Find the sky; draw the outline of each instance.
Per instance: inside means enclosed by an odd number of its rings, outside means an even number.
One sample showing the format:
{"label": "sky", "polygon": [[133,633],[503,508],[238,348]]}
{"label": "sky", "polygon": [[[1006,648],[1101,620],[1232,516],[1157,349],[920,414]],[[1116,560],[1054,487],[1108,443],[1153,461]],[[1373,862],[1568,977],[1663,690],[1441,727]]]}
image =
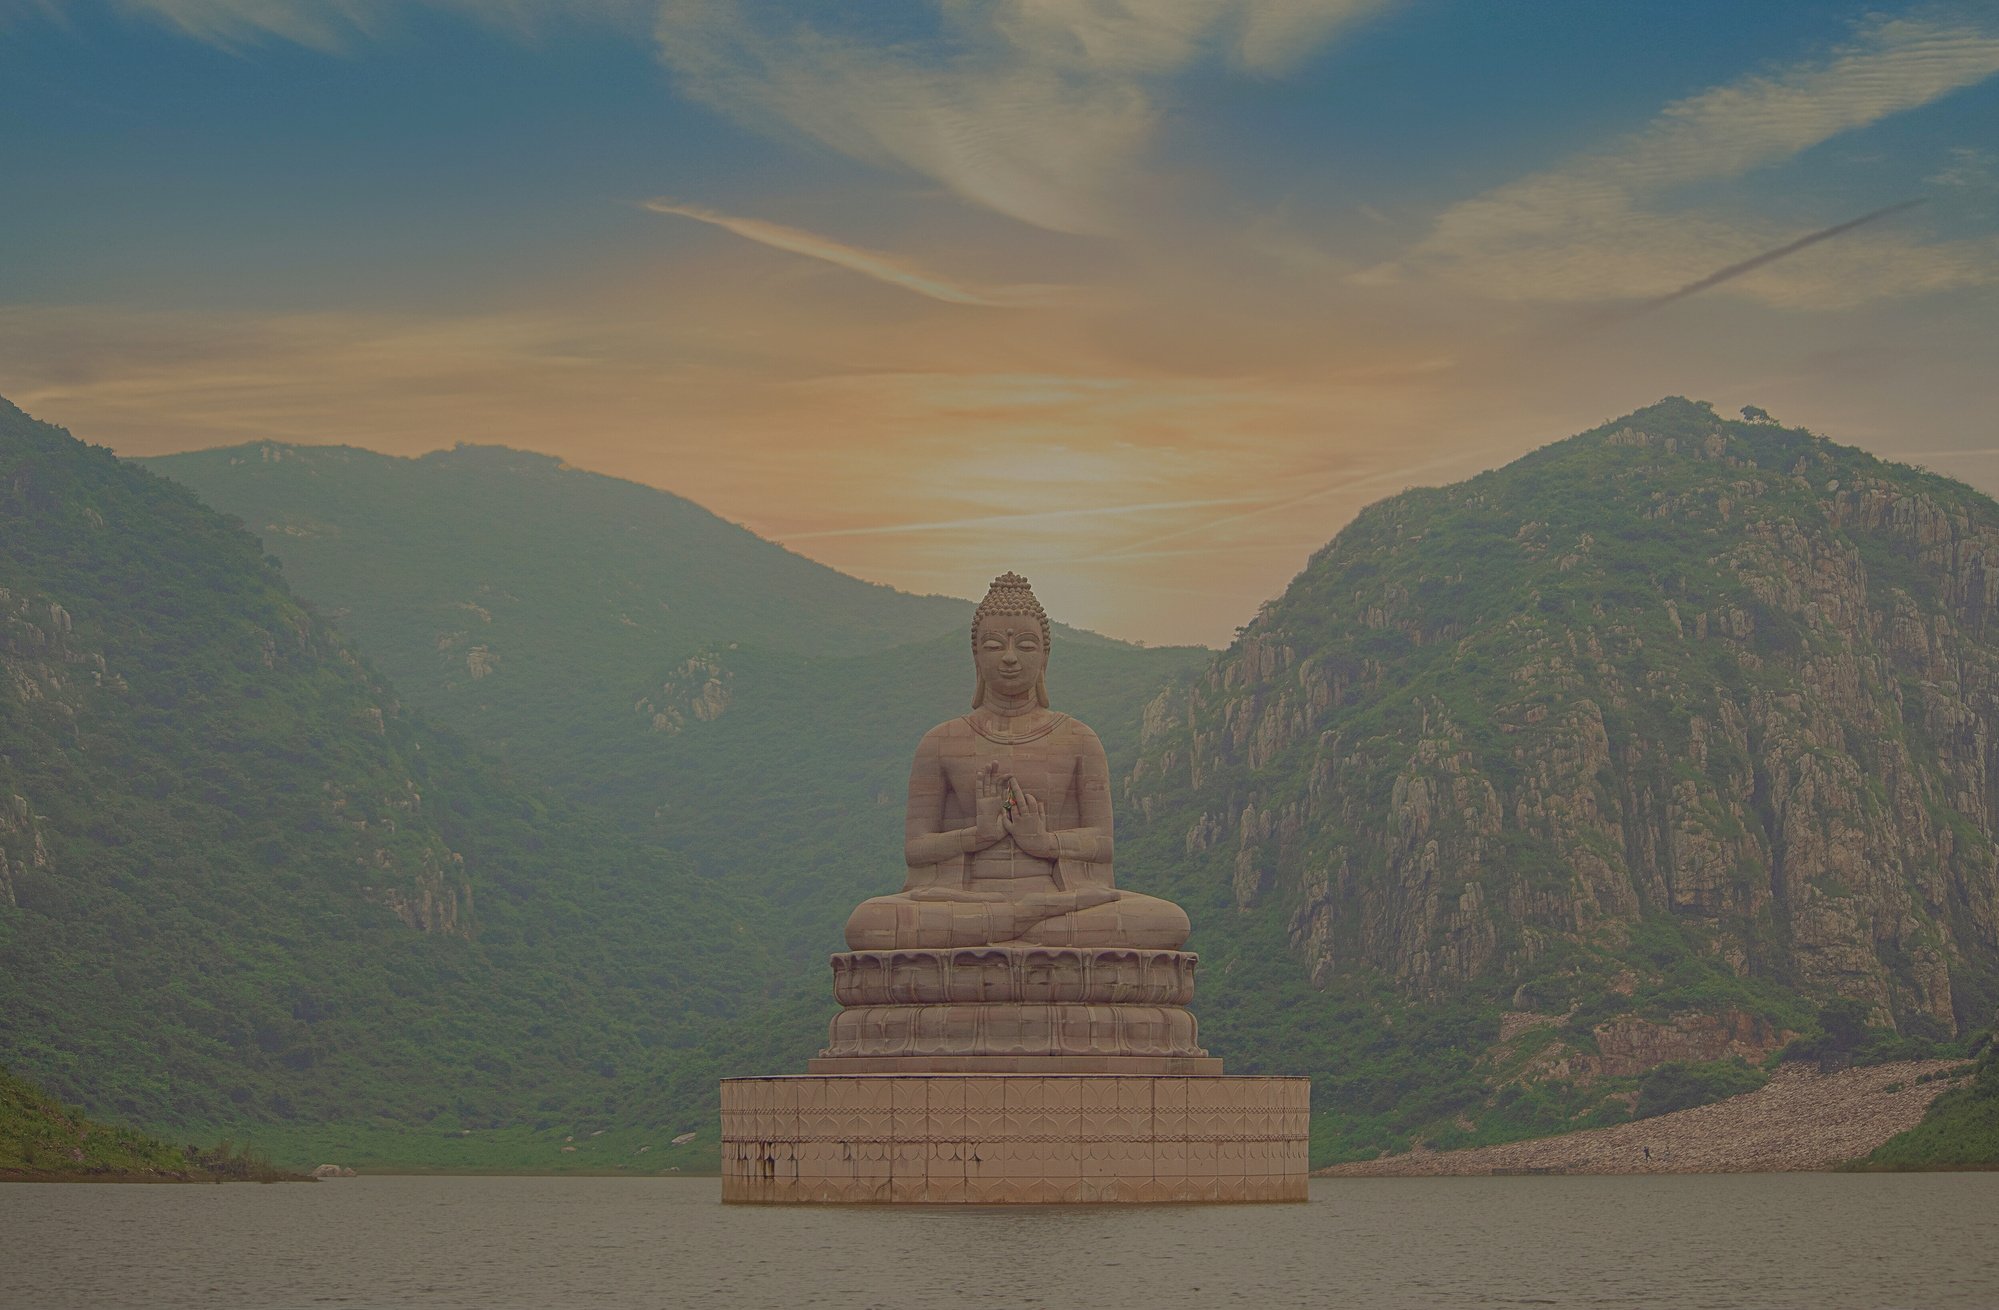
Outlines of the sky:
{"label": "sky", "polygon": [[1451,482],[1673,393],[1741,407],[1999,490],[1999,5],[1689,0],[496,0],[0,0],[0,396],[127,456],[279,439],[417,454],[463,442],[507,444],[669,490],[837,569],[915,591],[975,596],[1003,569],[1026,572],[1057,619],[1135,641],[1222,644],[1363,506],[1409,486]]}

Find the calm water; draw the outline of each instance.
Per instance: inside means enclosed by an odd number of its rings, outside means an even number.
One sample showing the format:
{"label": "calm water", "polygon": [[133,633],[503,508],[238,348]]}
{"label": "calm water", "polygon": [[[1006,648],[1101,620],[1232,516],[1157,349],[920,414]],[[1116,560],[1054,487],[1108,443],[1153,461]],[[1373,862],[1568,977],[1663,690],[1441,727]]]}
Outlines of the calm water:
{"label": "calm water", "polygon": [[849,1307],[1056,1306],[1165,1308],[1186,1304],[1258,1306],[1949,1307],[1999,1304],[1999,1174],[1950,1175],[1318,1180],[1309,1206],[964,1209],[721,1207],[716,1180],[369,1178],[290,1186],[0,1185],[0,1307],[61,1307]]}

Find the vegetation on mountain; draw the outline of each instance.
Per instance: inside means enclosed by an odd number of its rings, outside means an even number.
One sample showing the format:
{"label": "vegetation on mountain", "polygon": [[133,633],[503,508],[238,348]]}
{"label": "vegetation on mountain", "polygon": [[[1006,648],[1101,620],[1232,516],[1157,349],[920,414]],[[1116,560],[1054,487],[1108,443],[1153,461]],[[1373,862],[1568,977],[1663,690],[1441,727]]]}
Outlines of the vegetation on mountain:
{"label": "vegetation on mountain", "polygon": [[63,1105],[37,1087],[0,1067],[0,1181],[303,1181],[304,1175],[277,1169],[260,1156],[226,1141],[207,1151],[193,1146],[177,1147],[135,1130],[95,1121],[80,1110]]}
{"label": "vegetation on mountain", "polygon": [[632,1088],[655,1085],[655,1065],[683,1063],[716,1023],[760,1003],[769,972],[753,909],[736,886],[703,878],[674,853],[553,804],[405,706],[364,659],[296,599],[255,539],[180,487],[0,404],[0,1056],[68,1101],[156,1128],[350,1121],[552,1131],[613,1118]]}
{"label": "vegetation on mountain", "polygon": [[668,736],[698,713],[726,709],[726,701],[689,710],[709,679],[706,661],[732,645],[839,658],[933,636],[969,615],[968,604],[942,597],[918,597],[860,581],[794,554],[669,493],[571,468],[555,458],[498,447],[465,445],[409,460],[356,449],[260,443],[146,461],[246,524],[284,564],[287,578],[435,720],[459,730],[572,799],[586,798],[604,779],[623,780],[633,742]]}
{"label": "vegetation on mountain", "polygon": [[1420,1139],[1441,1148],[1534,1135],[1628,1116],[1633,1106],[1726,1091],[1736,1059],[1756,1067],[1793,1040],[1820,1036],[1820,1006],[1842,996],[1910,1048],[1950,1051],[1999,997],[1999,810],[1988,743],[1998,739],[1999,506],[1963,485],[1766,421],[1734,422],[1675,398],[1451,487],[1411,491],[1364,510],[1207,669],[1151,705],[1125,811],[1144,816],[1132,849],[1176,875],[1165,891],[1189,904],[1203,956],[1202,1020],[1240,1068],[1282,1068],[1316,1077],[1318,1159],[1360,1158]]}
{"label": "vegetation on mountain", "polygon": [[[829,1008],[824,960],[855,902],[901,885],[902,807],[910,755],[924,730],[969,706],[969,601],[914,596],[857,580],[799,556],[674,495],[505,448],[465,446],[409,460],[353,449],[256,444],[145,461],[259,532],[298,590],[331,616],[417,706],[505,760],[560,808],[601,816],[641,838],[669,843],[707,877],[730,884],[763,908],[760,934],[786,961],[797,1001],[823,1020]],[[1057,626],[1049,678],[1057,706],[1093,725],[1116,761],[1134,749],[1144,705],[1166,681],[1206,661],[1201,648],[1148,649]],[[821,1044],[814,1034],[777,1062],[788,1068]]]}
{"label": "vegetation on mountain", "polygon": [[[179,487],[7,408],[0,412],[0,732],[0,1053],[68,1099],[159,1128],[236,1132],[297,1163],[348,1144],[359,1159],[472,1169],[713,1167],[713,1133],[676,1148],[667,1139],[711,1125],[719,1075],[795,1067],[821,1044],[830,1003],[822,959],[852,902],[898,880],[902,775],[910,741],[965,698],[964,602],[907,597],[826,571],[670,497],[506,451],[459,452],[468,484],[395,489],[412,464],[349,452],[273,454],[269,460],[361,515],[345,540],[398,543],[411,553],[351,560],[350,625],[418,610],[434,576],[469,567],[521,606],[483,646],[485,700],[457,697],[465,653],[438,665],[435,631],[389,650],[425,654],[414,673],[443,716],[462,713],[475,745],[403,702],[386,677],[300,600],[254,538]],[[1075,708],[1129,744],[1150,688],[1200,657],[1065,632],[1057,659]],[[611,610],[574,579],[636,575],[662,588],[661,621],[627,646],[629,596]],[[379,494],[432,534],[398,539],[369,497]],[[397,475],[327,491],[349,464]],[[442,530],[424,514],[454,506]]]}
{"label": "vegetation on mountain", "polygon": [[1915,1169],[1999,1168],[1999,1049],[1987,1036],[1971,1080],[1940,1095],[1931,1104],[1922,1123],[1891,1139],[1861,1161],[1862,1168],[1902,1170]]}
{"label": "vegetation on mountain", "polygon": [[[306,594],[357,634],[417,709],[296,599],[248,537],[161,482],[5,413],[0,480],[9,700],[0,696],[0,955],[0,1052],[92,1107],[259,1124],[300,1151],[414,1152],[434,1167],[692,1167],[710,1147],[656,1142],[710,1125],[717,1074],[793,1068],[818,1045],[830,1006],[820,959],[855,900],[898,883],[903,772],[915,737],[965,701],[965,602],[902,596],[830,573],[676,499],[513,452],[467,449],[415,461],[264,445],[161,462],[254,527]],[[1753,1087],[1776,1058],[1862,1060],[1960,1052],[1999,994],[1999,855],[1988,753],[1999,703],[1997,506],[1963,486],[1762,419],[1737,423],[1674,399],[1452,487],[1412,491],[1368,509],[1220,654],[1143,650],[1064,630],[1050,671],[1057,702],[1099,728],[1122,783],[1119,881],[1182,902],[1195,920],[1204,1037],[1234,1070],[1315,1077],[1315,1162],[1501,1142],[1665,1112]],[[135,1075],[133,1050],[172,1053]]]}

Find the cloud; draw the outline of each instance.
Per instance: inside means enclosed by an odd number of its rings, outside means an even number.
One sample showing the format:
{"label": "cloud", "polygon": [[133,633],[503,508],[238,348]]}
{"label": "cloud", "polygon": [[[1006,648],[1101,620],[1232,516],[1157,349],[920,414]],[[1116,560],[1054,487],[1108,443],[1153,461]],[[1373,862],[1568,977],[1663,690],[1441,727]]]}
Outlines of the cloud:
{"label": "cloud", "polygon": [[1920,198],[1897,203],[1813,232],[1739,262],[1727,266],[1671,292],[1616,311],[1614,315],[1593,320],[1597,324],[1637,317],[1742,277],[1803,250],[1920,206],[1927,202]]}
{"label": "cloud", "polygon": [[787,540],[791,542],[839,537],[891,535],[1055,523],[1078,518],[1093,520],[1114,517],[1178,512],[1193,509],[1261,503],[1261,498],[1252,495],[1127,504],[1096,505],[1069,509],[987,515],[936,521],[894,523],[862,527],[819,530],[791,534]]}
{"label": "cloud", "polygon": [[392,15],[391,7],[380,0],[320,0],[312,5],[291,0],[120,0],[121,9],[160,21],[192,38],[231,50],[274,38],[330,53],[347,49],[355,39],[379,36]]}
{"label": "cloud", "polygon": [[1289,72],[1342,29],[1388,6],[1394,0],[872,0],[864,6],[806,7],[784,0],[115,0],[124,11],[158,20],[192,38],[235,51],[274,39],[336,54],[394,33],[403,13],[424,7],[451,12],[528,39],[552,24],[585,20],[651,34],[679,92],[773,136],[807,139],[863,163],[929,178],[962,200],[1041,228],[1076,234],[1115,230],[1120,191],[1137,172],[1169,97],[1169,80],[1202,62],[1265,78]]}
{"label": "cloud", "polygon": [[[122,11],[158,21],[191,38],[229,50],[240,50],[275,39],[332,54],[350,53],[362,44],[383,39],[396,30],[402,13],[425,7],[451,12],[526,40],[536,37],[550,24],[568,22],[607,23],[643,35],[659,0],[115,0]],[[53,11],[62,0],[39,0],[43,7]]]}
{"label": "cloud", "polygon": [[1950,162],[1937,172],[1923,179],[1925,184],[1943,191],[1968,192],[1986,192],[1999,190],[1999,156],[1988,150],[1969,147],[1957,147],[1948,151]]}
{"label": "cloud", "polygon": [[924,273],[889,255],[858,248],[807,231],[660,198],[643,202],[645,208],[655,213],[678,216],[715,226],[749,241],[832,264],[867,277],[939,301],[955,304],[994,307],[1047,303],[1058,289],[1037,287],[976,288]]}
{"label": "cloud", "polygon": [[870,13],[908,17],[935,8],[930,32],[887,39],[879,29],[858,34],[804,21],[796,7],[735,0],[665,0],[657,29],[662,58],[685,93],[774,136],[803,136],[859,161],[931,178],[965,201],[1038,227],[1076,234],[1115,230],[1120,189],[1134,175],[1159,120],[1165,80],[1210,57],[1263,76],[1285,70],[1345,25],[1383,6],[1385,0],[943,0],[931,6],[879,5]]}
{"label": "cloud", "polygon": [[[1794,226],[1673,204],[1673,192],[1692,184],[1734,178],[1793,157],[1835,136],[1927,104],[1999,73],[1999,27],[1898,19],[1865,24],[1850,45],[1819,60],[1748,77],[1669,105],[1648,126],[1603,151],[1584,154],[1453,206],[1438,218],[1429,233],[1400,259],[1356,275],[1364,283],[1386,284],[1410,278],[1437,281],[1480,295],[1511,300],[1577,301],[1660,296],[1800,236]],[[1997,271],[1989,241],[1921,244],[1905,236],[1874,234],[1822,248],[1811,260],[1774,265],[1731,283],[1731,290],[1778,305],[1833,308],[1879,296],[1990,282]],[[1813,274],[1807,265],[1841,269],[1837,279]]]}

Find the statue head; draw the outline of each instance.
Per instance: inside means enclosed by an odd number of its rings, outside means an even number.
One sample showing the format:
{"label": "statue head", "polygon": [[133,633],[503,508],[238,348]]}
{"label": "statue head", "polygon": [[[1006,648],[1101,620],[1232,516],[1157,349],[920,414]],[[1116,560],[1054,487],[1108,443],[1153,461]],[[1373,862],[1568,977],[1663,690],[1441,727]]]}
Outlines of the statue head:
{"label": "statue head", "polygon": [[1032,695],[1041,708],[1049,706],[1044,677],[1050,642],[1050,622],[1025,578],[1010,571],[996,578],[973,615],[971,635],[977,678],[972,708],[983,706],[989,688],[1007,696]]}

